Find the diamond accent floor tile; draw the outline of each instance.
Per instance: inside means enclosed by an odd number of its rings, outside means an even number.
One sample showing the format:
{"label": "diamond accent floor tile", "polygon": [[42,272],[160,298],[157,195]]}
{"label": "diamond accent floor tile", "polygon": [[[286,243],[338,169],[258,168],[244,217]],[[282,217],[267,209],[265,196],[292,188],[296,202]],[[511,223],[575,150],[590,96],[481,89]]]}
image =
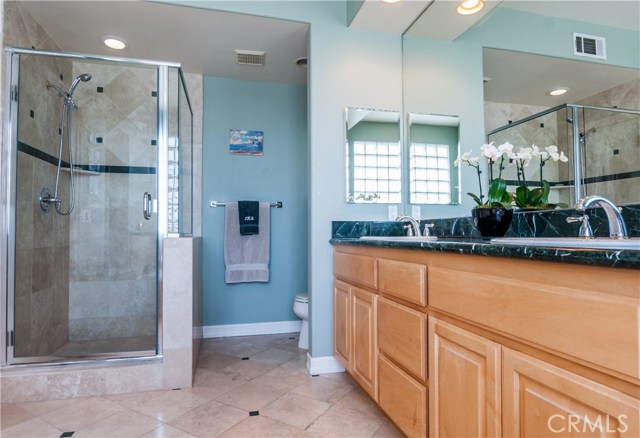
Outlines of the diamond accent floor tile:
{"label": "diamond accent floor tile", "polygon": [[142,392],[94,397],[1,405],[1,438],[59,437],[65,432],[74,432],[72,438],[92,437],[129,438],[137,437],[154,438],[235,437],[239,438],[266,437],[365,437],[393,438],[402,436],[347,374],[339,373],[311,377],[306,368],[307,350],[297,349],[297,333],[204,340],[193,388]]}

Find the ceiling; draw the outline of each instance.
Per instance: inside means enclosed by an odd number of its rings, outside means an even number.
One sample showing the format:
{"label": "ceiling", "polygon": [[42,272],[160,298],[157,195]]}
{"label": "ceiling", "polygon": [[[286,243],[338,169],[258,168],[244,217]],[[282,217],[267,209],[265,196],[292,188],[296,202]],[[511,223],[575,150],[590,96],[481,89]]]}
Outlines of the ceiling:
{"label": "ceiling", "polygon": [[[541,106],[550,107],[568,102],[578,102],[585,98],[632,80],[640,78],[640,71],[633,69],[623,68],[602,64],[542,56],[519,52],[515,52],[484,48],[483,53],[483,75],[487,81],[484,85],[484,96],[487,101]],[[566,87],[570,90],[562,96],[548,96],[547,92],[558,87]]]}
{"label": "ceiling", "polygon": [[[306,84],[307,70],[294,65],[296,59],[307,56],[307,42],[308,24],[254,16],[141,1],[24,1],[20,5],[31,13],[63,51],[182,63],[185,72],[255,81],[300,84]],[[266,52],[264,66],[236,65],[235,49]],[[107,48],[100,40],[101,35],[116,35],[128,41],[131,47],[121,52]]]}
{"label": "ceiling", "polygon": [[[304,23],[145,1],[49,1],[21,1],[21,6],[29,11],[64,51],[177,62],[181,63],[186,72],[246,80],[300,84],[306,83],[307,70],[293,65],[296,59],[307,56],[308,24]],[[458,2],[447,0],[412,0],[389,4],[376,0],[365,0],[350,26],[402,35],[406,33],[453,41],[494,8],[506,7],[539,14],[638,30],[640,26],[640,2],[634,0],[626,1],[559,0],[547,1],[506,0],[488,1],[483,13],[470,17],[461,17],[452,11]],[[566,101],[577,101],[596,86],[600,91],[638,77],[637,71],[597,64],[494,50],[485,50],[485,76],[493,79],[485,84],[485,99],[493,101],[549,106]],[[266,51],[266,65],[262,67],[235,64],[235,49]],[[99,40],[105,34],[122,36],[131,44],[125,52],[108,49]],[[570,94],[550,102],[545,93],[553,86],[565,86],[571,89]]]}
{"label": "ceiling", "polygon": [[469,16],[460,16],[454,11],[461,0],[406,0],[395,3],[385,3],[379,0],[364,0],[350,27],[400,34],[406,33],[412,35],[452,41],[497,7],[514,9],[546,16],[580,21],[633,30],[640,29],[640,2],[636,0],[485,0],[485,6],[479,13]]}

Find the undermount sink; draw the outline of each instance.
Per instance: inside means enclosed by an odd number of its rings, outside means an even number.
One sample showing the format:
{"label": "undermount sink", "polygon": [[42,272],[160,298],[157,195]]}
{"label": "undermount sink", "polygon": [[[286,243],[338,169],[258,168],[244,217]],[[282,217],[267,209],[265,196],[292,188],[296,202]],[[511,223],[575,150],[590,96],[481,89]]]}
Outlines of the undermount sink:
{"label": "undermount sink", "polygon": [[397,242],[432,242],[437,240],[437,236],[363,236],[359,238],[362,240],[371,240]]}
{"label": "undermount sink", "polygon": [[581,248],[587,249],[640,250],[640,238],[615,239],[609,238],[592,238],[570,237],[555,237],[544,238],[522,237],[514,237],[512,238],[495,238],[491,239],[491,244],[522,246],[546,247]]}

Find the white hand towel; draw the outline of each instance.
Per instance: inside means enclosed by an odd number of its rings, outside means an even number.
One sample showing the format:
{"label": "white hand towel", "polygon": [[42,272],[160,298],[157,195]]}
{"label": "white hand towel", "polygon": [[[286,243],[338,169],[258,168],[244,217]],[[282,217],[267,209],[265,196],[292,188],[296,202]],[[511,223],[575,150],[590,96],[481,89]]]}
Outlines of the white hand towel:
{"label": "white hand towel", "polygon": [[260,203],[259,220],[259,234],[249,235],[241,235],[240,231],[237,202],[226,202],[224,248],[225,276],[226,283],[256,282],[269,282],[270,229],[270,203]]}

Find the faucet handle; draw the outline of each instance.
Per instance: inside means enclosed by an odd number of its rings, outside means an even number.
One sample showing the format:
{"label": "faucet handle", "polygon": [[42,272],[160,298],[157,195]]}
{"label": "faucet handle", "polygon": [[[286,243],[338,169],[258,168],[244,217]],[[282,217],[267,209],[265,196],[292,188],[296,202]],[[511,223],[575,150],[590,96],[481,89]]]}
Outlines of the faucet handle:
{"label": "faucet handle", "polygon": [[590,238],[594,237],[592,229],[589,222],[589,216],[585,214],[580,216],[571,216],[566,218],[567,223],[571,223],[582,222],[579,230],[579,237]]}
{"label": "faucet handle", "polygon": [[430,228],[433,228],[434,226],[433,222],[428,224],[424,224],[424,229],[423,236],[430,236]]}
{"label": "faucet handle", "polygon": [[407,230],[407,234],[405,234],[409,237],[413,237],[414,235],[413,226],[410,224],[406,225],[402,227]]}

